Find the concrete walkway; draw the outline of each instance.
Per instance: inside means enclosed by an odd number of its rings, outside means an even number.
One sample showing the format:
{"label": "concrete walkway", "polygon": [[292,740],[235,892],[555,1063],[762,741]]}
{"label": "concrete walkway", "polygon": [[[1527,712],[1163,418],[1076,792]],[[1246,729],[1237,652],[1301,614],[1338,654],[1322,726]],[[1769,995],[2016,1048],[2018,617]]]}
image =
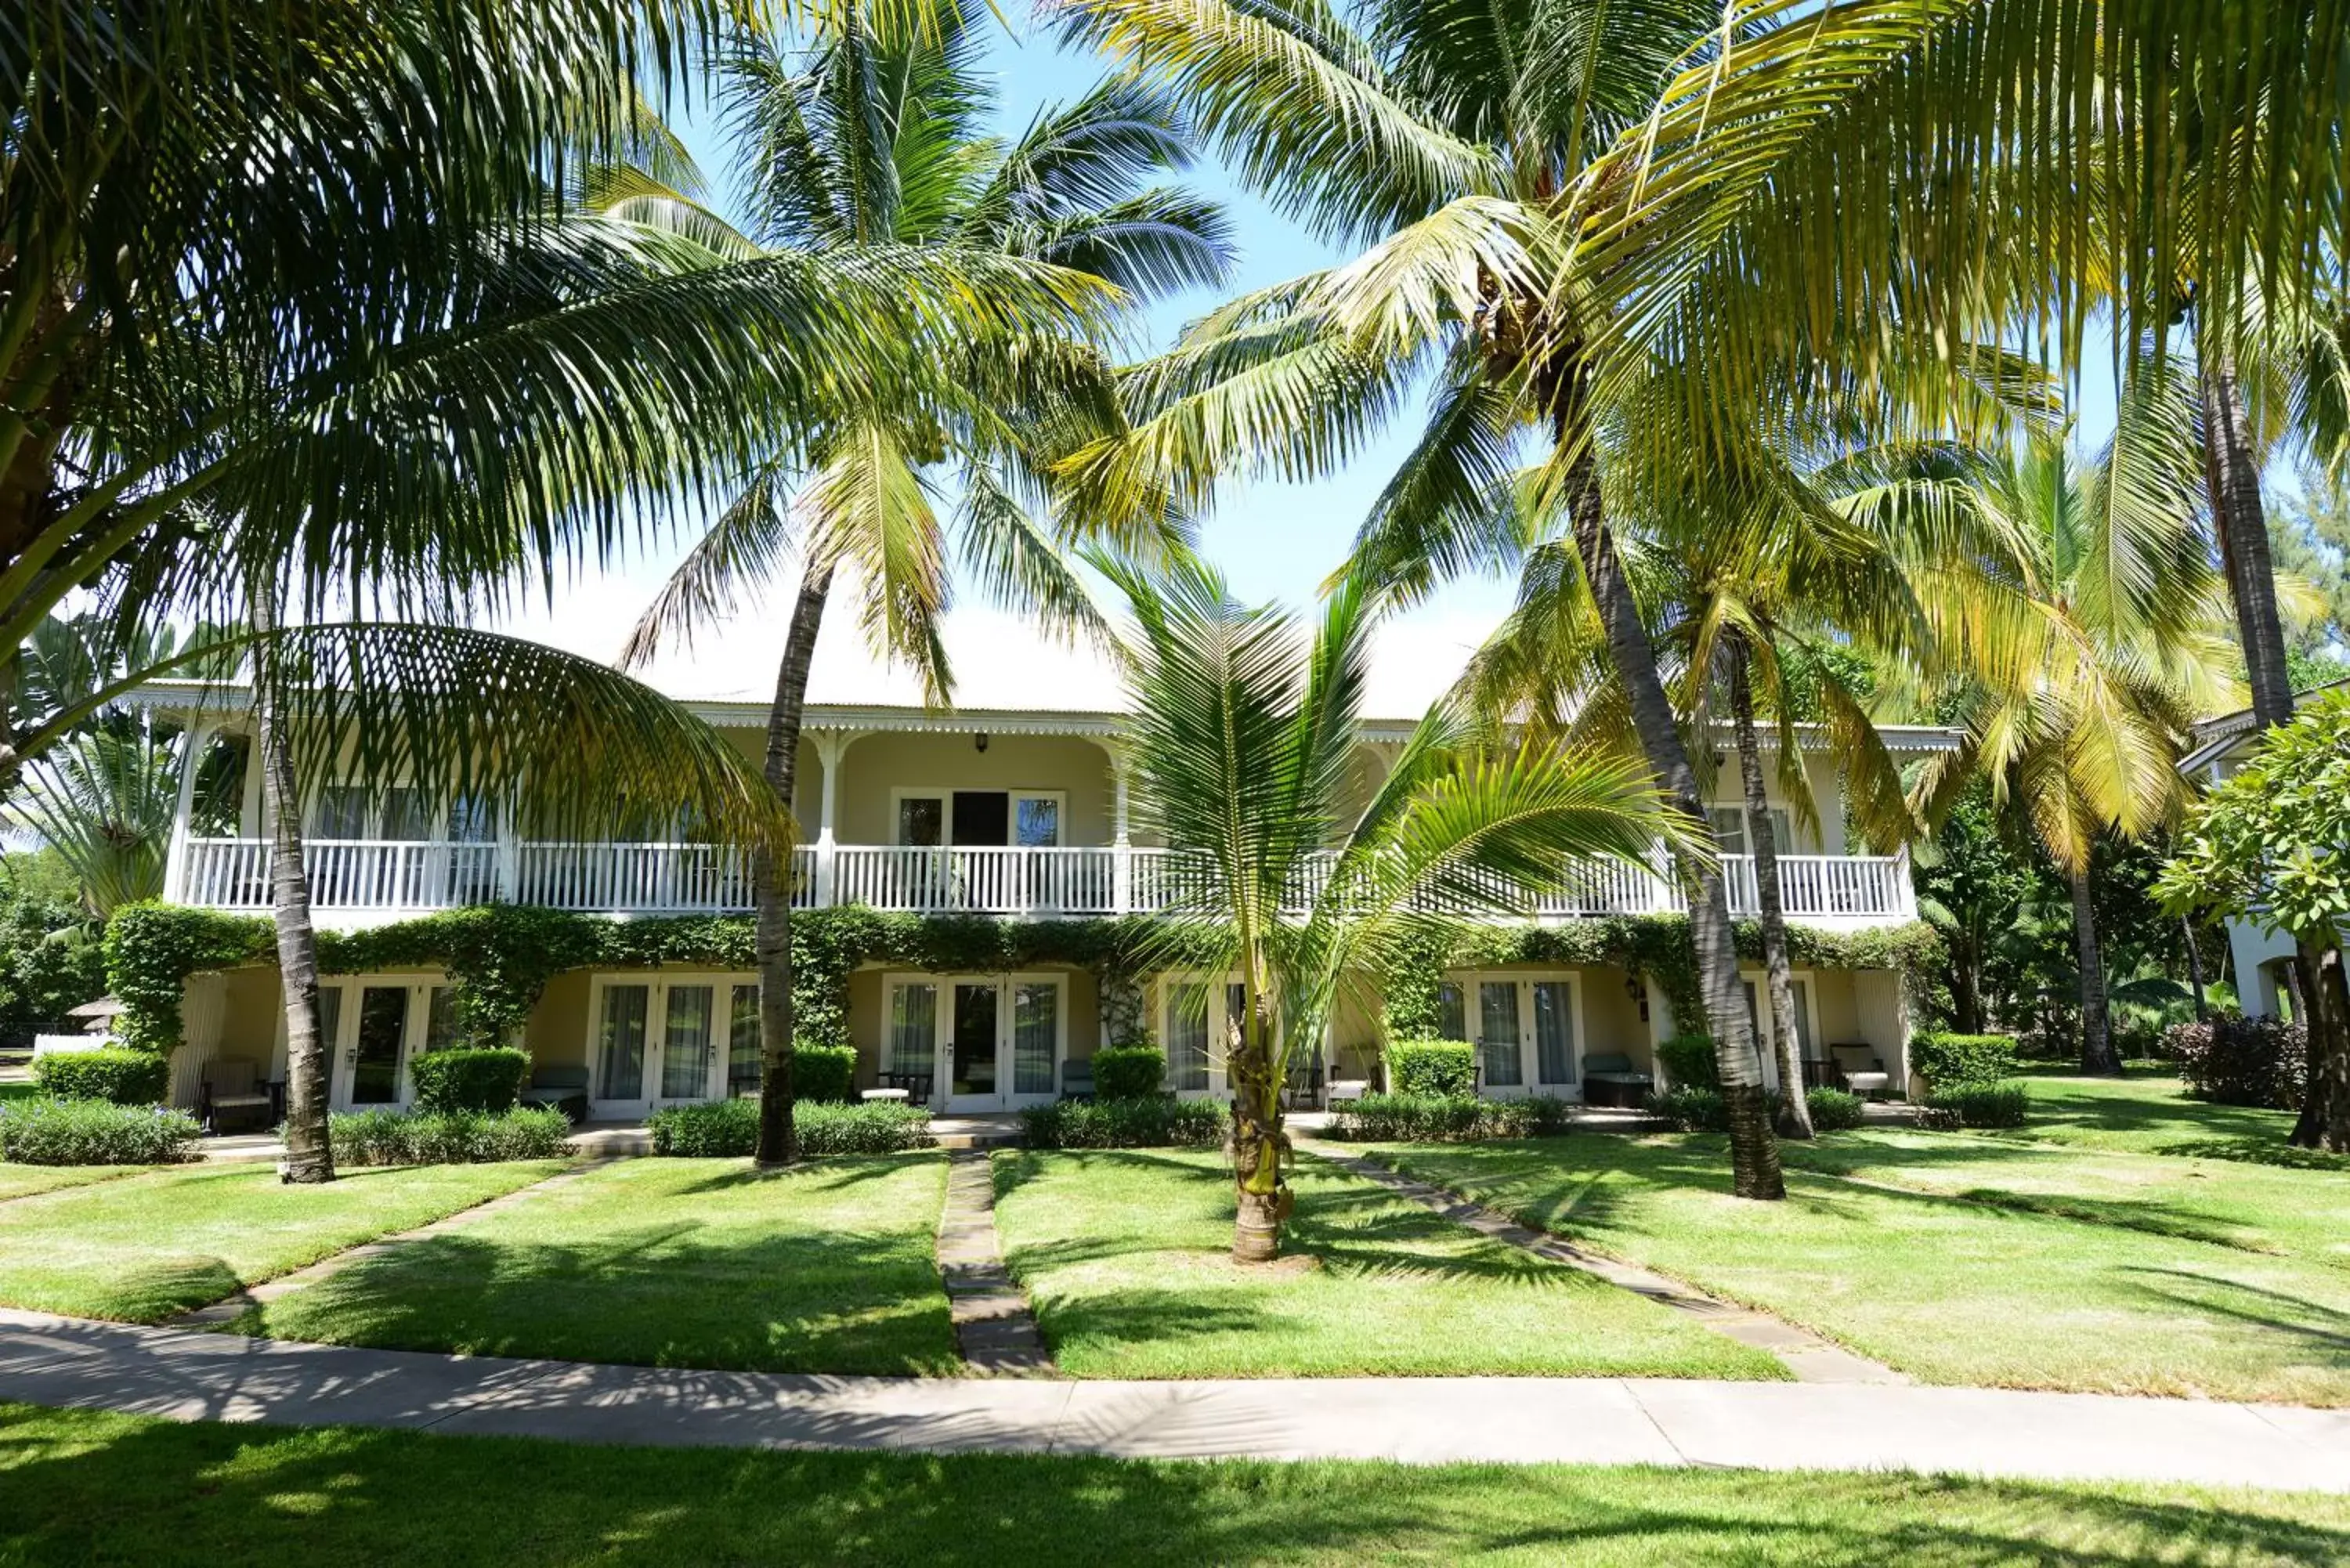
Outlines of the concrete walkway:
{"label": "concrete walkway", "polygon": [[994,1191],[989,1156],[983,1148],[951,1153],[948,1188],[935,1247],[959,1351],[967,1366],[983,1376],[1050,1376],[1055,1369],[1024,1291],[1010,1274],[1003,1260],[993,1220]]}
{"label": "concrete walkway", "polygon": [[1482,1378],[1276,1380],[1153,1383],[1075,1380],[855,1378],[690,1371],[351,1349],[108,1324],[0,1309],[0,1398],[185,1420],[359,1426],[621,1444],[1085,1454],[1145,1458],[1385,1459],[1409,1462],[1538,1461],[1957,1472],[2018,1479],[2164,1480],[2350,1492],[2350,1412],[2167,1399],[1954,1388],[1611,1379]]}

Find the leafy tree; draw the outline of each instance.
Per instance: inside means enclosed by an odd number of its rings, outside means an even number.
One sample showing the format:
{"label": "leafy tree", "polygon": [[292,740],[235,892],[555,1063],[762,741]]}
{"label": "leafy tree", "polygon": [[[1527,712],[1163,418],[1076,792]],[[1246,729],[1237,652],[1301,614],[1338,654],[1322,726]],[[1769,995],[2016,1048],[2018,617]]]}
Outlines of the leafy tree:
{"label": "leafy tree", "polygon": [[[609,211],[702,247],[711,267],[757,255],[815,257],[849,269],[901,251],[938,256],[943,267],[986,255],[1050,264],[1135,299],[1222,278],[1229,254],[1222,216],[1214,205],[1153,180],[1189,162],[1187,130],[1163,97],[1123,77],[1045,112],[1009,143],[985,133],[992,101],[962,0],[927,0],[900,20],[855,7],[827,16],[802,48],[746,34],[733,43],[716,93],[736,131],[751,207],[744,228],[730,226],[698,201],[699,174],[682,166],[680,190],[632,170],[598,182]],[[1066,635],[1107,635],[1085,586],[1061,550],[1072,539],[1112,537],[1084,514],[1040,513],[1055,462],[1082,436],[1112,428],[1112,392],[1099,356],[1050,317],[969,337],[935,355],[908,399],[882,405],[844,384],[799,460],[758,467],[664,587],[630,639],[627,658],[639,661],[764,587],[795,553],[802,568],[768,718],[764,774],[780,800],[791,800],[811,660],[838,571],[848,568],[863,631],[879,654],[913,666],[932,701],[946,701],[953,681],[938,630],[955,563],[985,592]],[[791,875],[787,860],[762,857],[755,875],[763,1066],[759,1158],[765,1164],[795,1158],[792,1116]],[[1162,542],[1155,526],[1119,541],[1148,551]],[[941,517],[942,488],[960,503]]]}
{"label": "leafy tree", "polygon": [[1099,556],[1096,558],[1130,600],[1136,632],[1127,662],[1134,811],[1174,854],[1170,904],[1153,927],[1159,967],[1236,974],[1244,996],[1240,1028],[1224,1054],[1234,1113],[1235,1262],[1270,1262],[1291,1207],[1282,1096],[1290,1051],[1319,1042],[1333,1006],[1404,942],[1440,922],[1482,912],[1525,912],[1533,895],[1565,884],[1589,857],[1642,862],[1658,837],[1685,835],[1634,766],[1545,746],[1487,750],[1461,709],[1441,703],[1422,720],[1367,805],[1349,817],[1356,729],[1379,597],[1359,577],[1347,577],[1328,597],[1309,640],[1291,615],[1237,603],[1213,569],[1181,556],[1158,579]]}
{"label": "leafy tree", "polygon": [[2312,704],[2291,722],[2267,731],[2247,765],[2197,803],[2157,886],[2164,899],[2176,909],[2210,909],[2291,936],[2296,944],[2308,1002],[2309,1088],[2293,1142],[2350,1153],[2350,991],[2345,989],[2339,942],[2350,920],[2350,694],[2334,693]]}

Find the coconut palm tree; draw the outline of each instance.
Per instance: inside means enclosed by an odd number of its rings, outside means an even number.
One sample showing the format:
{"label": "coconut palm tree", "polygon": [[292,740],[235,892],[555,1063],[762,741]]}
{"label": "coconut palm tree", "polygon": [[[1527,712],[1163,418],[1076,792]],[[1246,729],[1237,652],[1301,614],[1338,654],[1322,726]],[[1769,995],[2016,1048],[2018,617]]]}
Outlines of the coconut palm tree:
{"label": "coconut palm tree", "polygon": [[[1137,299],[1222,278],[1230,254],[1220,210],[1156,179],[1189,162],[1187,130],[1162,96],[1125,78],[1109,79],[1074,103],[1046,109],[1009,142],[985,131],[993,95],[980,70],[981,40],[960,0],[930,0],[901,22],[852,7],[827,16],[802,47],[745,34],[733,43],[717,92],[736,131],[752,211],[743,228],[727,224],[698,199],[698,174],[684,167],[675,186],[628,170],[598,182],[608,212],[702,244],[712,266],[759,254],[845,261],[902,250],[947,257],[990,255],[1051,264]],[[625,658],[639,661],[761,589],[795,553],[802,567],[769,714],[764,772],[780,799],[791,799],[812,654],[839,571],[849,571],[865,634],[879,654],[915,668],[932,701],[946,701],[953,680],[938,631],[955,561],[991,597],[1037,617],[1055,633],[1101,635],[1104,624],[1062,549],[1073,538],[1110,536],[1079,514],[1040,514],[1053,462],[1111,410],[1108,378],[1094,351],[1057,332],[972,337],[934,356],[912,398],[890,408],[843,387],[805,453],[758,467],[679,568],[634,630]],[[793,1031],[789,863],[764,858],[755,874],[762,1048],[760,1161],[781,1164],[796,1157],[791,1117]],[[1165,531],[1153,526],[1121,541],[1148,551]]]}
{"label": "coconut palm tree", "polygon": [[1128,597],[1135,629],[1125,657],[1130,711],[1128,735],[1136,818],[1175,855],[1169,905],[1151,927],[1157,966],[1234,973],[1245,997],[1224,1066],[1232,1099],[1237,1217],[1232,1258],[1246,1264],[1273,1259],[1291,1205],[1281,1096],[1290,1051],[1318,1043],[1336,1002],[1400,942],[1457,918],[1530,911],[1534,896],[1569,881],[1577,863],[1597,857],[1643,863],[1659,838],[1686,836],[1635,764],[1549,746],[1486,747],[1467,711],[1447,702],[1430,710],[1359,814],[1345,811],[1370,640],[1381,610],[1379,594],[1355,576],[1330,593],[1309,638],[1293,615],[1237,603],[1215,570],[1185,555],[1155,577],[1105,556],[1096,559]]}
{"label": "coconut palm tree", "polygon": [[[1200,504],[1201,474],[1242,469],[1297,478],[1327,471],[1398,405],[1416,369],[1440,376],[1426,434],[1384,497],[1438,554],[1482,521],[1470,506],[1513,434],[1541,440],[1650,765],[1692,822],[1700,802],[1603,505],[1594,438],[1615,420],[1642,442],[1648,473],[1766,469],[1774,435],[1932,362],[1958,401],[1972,400],[1980,357],[1948,346],[1994,342],[2054,321],[2069,347],[2102,293],[2104,257],[2121,257],[2133,319],[2168,310],[2174,255],[2191,250],[2202,286],[2232,300],[2261,264],[2320,271],[2341,209],[2305,183],[2334,167],[2340,109],[2332,69],[2303,60],[2303,41],[2340,37],[2350,20],[2342,0],[2297,0],[2252,22],[2220,0],[2121,0],[2095,10],[2049,0],[1922,5],[1610,5],[1560,0],[1505,5],[1368,0],[1269,11],[1239,0],[1059,0],[1067,31],[1161,77],[1245,176],[1324,234],[1375,242],[1355,263],[1237,301],[1137,379],[1149,398],[1134,435],[1087,456],[1085,477],[1108,500],[1133,505],[1156,493]],[[1779,1195],[1719,877],[1691,873],[1692,932],[1731,1108],[1737,1191]],[[2174,153],[2195,143],[2239,149],[2256,126],[2277,153],[2237,179],[2185,181]],[[1659,375],[1687,417],[1665,425],[1619,417],[1659,389]],[[2094,112],[2131,132],[2092,139],[2080,122]],[[2109,190],[2132,193],[2117,222],[2101,226]],[[1953,182],[1973,180],[1997,196],[1953,199]]]}
{"label": "coconut palm tree", "polygon": [[1945,685],[1936,703],[1963,732],[1959,750],[1929,760],[1914,784],[1920,814],[1939,820],[1977,773],[1991,781],[1994,809],[2016,801],[2070,886],[2079,971],[2085,1071],[2118,1073],[2089,877],[2090,855],[2100,834],[2138,837],[2173,820],[2184,798],[2176,763],[2194,719],[2236,700],[2224,587],[2193,525],[2196,497],[2192,469],[2147,460],[2141,408],[2126,402],[2115,444],[2096,464],[2084,464],[2063,445],[2045,441],[1983,462],[1945,498],[1978,512],[2024,549],[2022,574],[1987,594],[1981,618],[2007,626],[1997,639],[2023,651],[2002,680],[1974,671]]}

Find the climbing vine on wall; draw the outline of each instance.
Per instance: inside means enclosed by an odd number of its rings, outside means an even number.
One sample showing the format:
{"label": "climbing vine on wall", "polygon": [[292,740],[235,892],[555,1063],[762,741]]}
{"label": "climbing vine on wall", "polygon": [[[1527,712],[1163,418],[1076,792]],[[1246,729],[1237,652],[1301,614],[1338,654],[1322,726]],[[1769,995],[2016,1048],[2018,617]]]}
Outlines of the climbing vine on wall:
{"label": "climbing vine on wall", "polygon": [[[318,933],[321,973],[346,974],[410,968],[440,968],[452,981],[454,1027],[466,1044],[497,1044],[515,1037],[553,978],[572,970],[649,968],[667,964],[748,971],[755,969],[753,922],[747,916],[719,916],[625,919],[522,906],[491,905],[442,912],[355,932]],[[1149,919],[1002,920],[977,917],[927,917],[844,908],[797,912],[792,920],[796,1033],[804,1043],[847,1044],[849,976],[868,962],[922,971],[994,973],[1055,964],[1092,970],[1109,1012],[1130,1011],[1139,1029],[1139,976],[1146,938],[1163,958],[1164,933]],[[109,986],[126,1008],[120,1023],[127,1040],[151,1049],[172,1050],[182,1038],[182,997],[189,976],[274,960],[274,931],[269,919],[151,903],[120,910],[106,944]]]}

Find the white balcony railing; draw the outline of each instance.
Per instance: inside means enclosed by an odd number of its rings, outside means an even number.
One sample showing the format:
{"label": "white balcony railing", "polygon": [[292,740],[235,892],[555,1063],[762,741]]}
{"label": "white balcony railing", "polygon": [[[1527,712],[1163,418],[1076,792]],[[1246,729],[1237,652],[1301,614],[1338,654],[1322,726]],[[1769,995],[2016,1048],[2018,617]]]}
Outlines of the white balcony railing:
{"label": "white balcony railing", "polygon": [[[325,910],[398,913],[501,901],[580,911],[643,914],[740,911],[752,907],[751,857],[733,846],[691,843],[456,843],[313,840],[304,846],[314,906]],[[1164,850],[1115,847],[899,847],[816,845],[795,851],[794,904],[802,908],[855,904],[889,911],[1054,917],[1156,912],[1183,901],[1184,861]],[[1779,858],[1783,908],[1792,919],[1881,920],[1915,918],[1908,857],[1890,857],[1789,856]],[[1678,885],[1648,867],[1594,861],[1577,867],[1566,886],[1533,899],[1534,916],[1544,919],[1672,912],[1685,908]],[[189,840],[175,898],[186,904],[258,911],[269,908],[269,843],[256,838]],[[1733,914],[1758,913],[1752,860],[1731,856],[1723,863]],[[1325,890],[1331,859],[1320,857],[1299,870],[1289,900],[1300,909]]]}

